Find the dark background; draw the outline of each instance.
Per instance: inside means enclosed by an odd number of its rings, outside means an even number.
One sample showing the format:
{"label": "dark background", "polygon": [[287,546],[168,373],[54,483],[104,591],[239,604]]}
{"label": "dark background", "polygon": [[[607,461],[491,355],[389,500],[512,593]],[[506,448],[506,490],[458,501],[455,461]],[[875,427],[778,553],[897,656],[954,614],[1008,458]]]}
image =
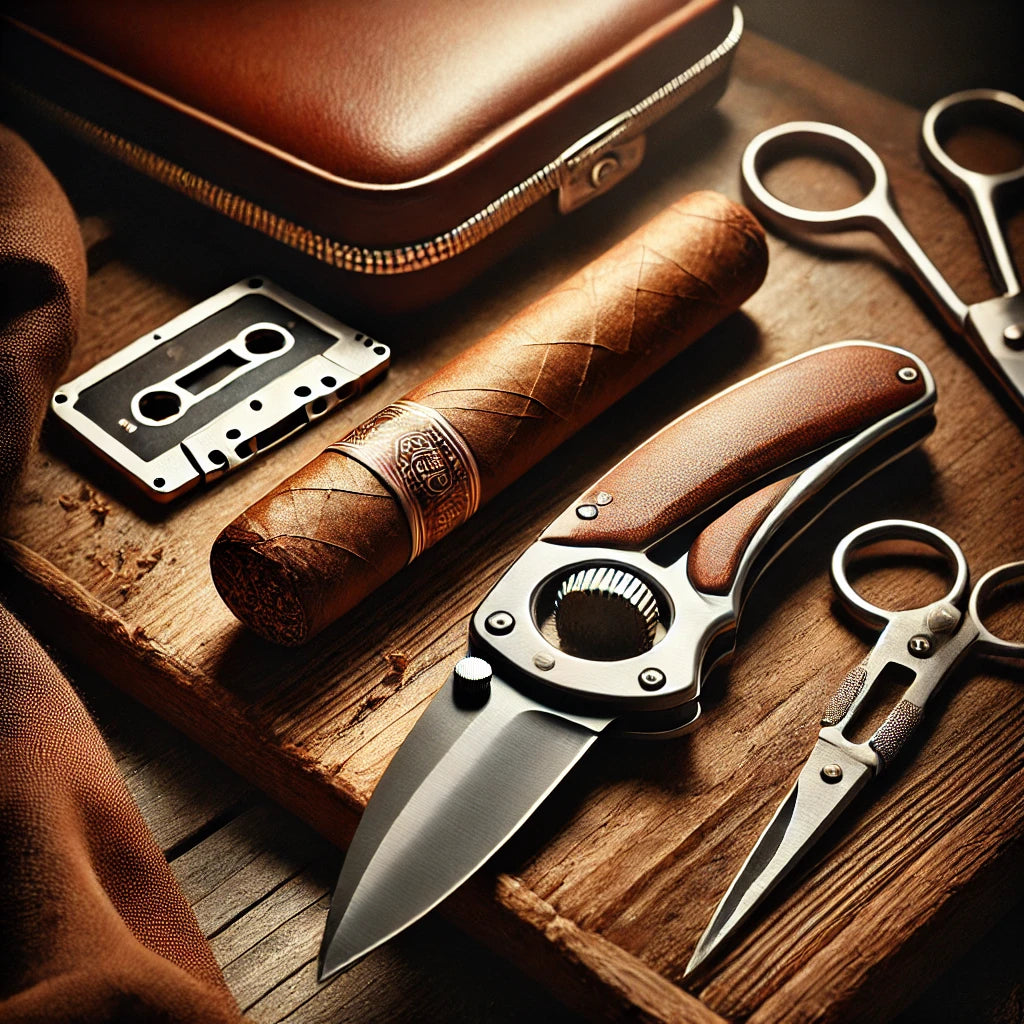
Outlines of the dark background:
{"label": "dark background", "polygon": [[1024,95],[1024,2],[1005,0],[738,0],[748,28],[819,61],[848,77],[921,109],[951,92],[969,88],[997,88]]}

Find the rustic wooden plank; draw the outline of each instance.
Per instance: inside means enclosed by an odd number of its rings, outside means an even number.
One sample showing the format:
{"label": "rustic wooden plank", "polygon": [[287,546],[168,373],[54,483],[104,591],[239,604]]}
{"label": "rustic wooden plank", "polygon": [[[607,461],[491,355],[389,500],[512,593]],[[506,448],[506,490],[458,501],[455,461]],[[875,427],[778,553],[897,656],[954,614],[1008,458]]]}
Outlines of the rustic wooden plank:
{"label": "rustic wooden plank", "polygon": [[[238,872],[257,859],[268,844],[279,836],[281,829],[289,824],[287,815],[274,806],[260,802],[232,819],[194,848],[178,856],[174,862],[174,871],[189,901],[196,907]],[[204,928],[205,933],[213,930]]]}
{"label": "rustic wooden plank", "polygon": [[[383,954],[372,954],[354,976],[343,975],[322,986],[317,982],[313,963],[315,930],[302,932],[305,943],[290,972],[285,953],[283,982],[267,990],[250,1015],[253,1020],[278,1021],[293,1015],[302,1020],[432,1019],[439,1021],[473,1020],[574,1019],[555,1006],[547,993],[443,923],[429,922]],[[280,927],[327,897],[339,868],[340,852],[284,810],[262,798],[207,836],[199,825],[187,837],[198,841],[173,858],[171,865],[220,963],[227,966],[247,952],[258,964],[263,943],[274,949],[281,941]],[[117,736],[118,765],[155,836],[185,832],[196,816],[188,804],[211,805],[212,795],[252,790],[236,775],[141,706],[80,665],[68,665],[70,677],[105,737]],[[224,799],[218,812],[230,816],[233,802]],[[137,771],[137,764],[161,766],[161,771]],[[482,983],[464,985],[467,969]],[[181,770],[194,762],[202,771]]]}
{"label": "rustic wooden plank", "polygon": [[[263,852],[193,907],[205,934],[215,936],[236,917],[255,905],[262,905],[265,900],[298,877],[307,882],[306,873],[310,861],[316,860],[316,869],[311,872],[312,876],[321,879],[336,876],[338,859],[335,851],[322,853],[317,860],[318,848],[328,846],[323,840],[314,841],[305,828],[298,828],[290,822],[290,835],[287,840]],[[329,884],[322,881],[317,885],[318,895],[329,890]],[[334,869],[324,874],[319,866],[328,862]]]}
{"label": "rustic wooden plank", "polygon": [[[144,507],[113,475],[68,452],[63,435],[50,431],[25,483],[4,551],[43,595],[68,643],[336,841],[345,842],[380,773],[463,647],[468,612],[516,551],[579,490],[653,429],[722,386],[814,344],[863,336],[910,346],[927,360],[939,383],[939,424],[922,453],[883,473],[821,522],[771,569],[745,611],[744,641],[730,670],[710,682],[704,726],[689,738],[655,748],[604,742],[497,861],[508,874],[478,882],[447,907],[460,921],[499,942],[576,1005],[609,1016],[629,1007],[651,1019],[714,1019],[717,1015],[852,1016],[865,983],[884,980],[890,995],[874,1019],[891,1015],[914,996],[920,981],[958,949],[943,934],[975,935],[1014,887],[1012,870],[1024,826],[1011,809],[1024,796],[1018,730],[1024,696],[991,671],[976,672],[927,724],[905,763],[818,853],[737,949],[701,984],[702,1006],[678,985],[684,964],[718,897],[813,743],[814,723],[842,665],[859,661],[865,642],[833,616],[825,573],[830,548],[845,530],[874,514],[920,517],[953,533],[978,570],[1020,554],[1019,524],[1024,518],[1024,471],[1019,432],[962,360],[963,351],[904,290],[908,279],[874,241],[857,236],[853,255],[773,239],[770,279],[746,309],[596,423],[297,656],[248,636],[216,598],[205,567],[209,544],[238,509],[521,304],[689,188],[710,185],[735,194],[738,153],[755,130],[793,116],[838,121],[872,139],[887,158],[906,219],[967,300],[991,293],[964,218],[916,157],[917,115],[759,40],[750,39],[719,115],[667,159],[654,157],[621,194],[573,219],[573,231],[540,239],[432,316],[366,326],[396,345],[396,370],[377,390],[224,485],[165,510]],[[208,279],[232,266],[221,250],[204,258],[196,236],[239,237],[193,210],[177,225],[160,221],[160,203],[143,212],[144,229],[121,228],[101,241],[78,359],[106,351],[108,323],[131,337],[212,290]],[[284,864],[256,855],[215,881],[223,897],[205,907],[241,994],[270,1014],[294,1007],[324,908],[304,872],[272,884]],[[169,234],[163,255],[148,244],[155,225]],[[289,286],[288,262],[266,263]],[[952,791],[967,771],[971,800]],[[1024,242],[1024,217],[1013,221],[1014,244]],[[214,881],[196,868],[197,887]],[[903,821],[898,808],[920,808]]]}
{"label": "rustic wooden plank", "polygon": [[[328,860],[303,868],[283,881],[256,904],[211,937],[211,945],[221,965],[229,965],[256,947],[278,928],[328,895],[334,879],[337,875],[338,859],[336,855]],[[296,967],[308,959],[309,949],[302,948],[301,957],[291,966]],[[334,869],[328,870],[327,863]]]}
{"label": "rustic wooden plank", "polygon": [[208,753],[189,750],[168,751],[125,780],[129,791],[143,813],[158,844],[165,853],[189,843],[191,839],[211,826],[252,795],[251,786],[233,773],[213,772],[220,764]]}

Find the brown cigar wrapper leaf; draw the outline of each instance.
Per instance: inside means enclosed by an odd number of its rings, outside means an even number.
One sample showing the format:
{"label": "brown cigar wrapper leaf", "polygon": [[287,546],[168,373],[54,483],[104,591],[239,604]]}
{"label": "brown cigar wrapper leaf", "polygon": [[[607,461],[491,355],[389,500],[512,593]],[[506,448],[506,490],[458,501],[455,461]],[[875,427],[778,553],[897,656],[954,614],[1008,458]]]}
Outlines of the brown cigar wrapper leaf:
{"label": "brown cigar wrapper leaf", "polygon": [[[428,512],[428,529],[418,546],[429,546],[548,453],[738,307],[761,285],[768,267],[763,229],[745,208],[712,191],[688,195],[444,367],[405,396],[405,400],[440,414],[474,461],[479,480],[471,507]],[[344,451],[345,442],[375,435],[374,418],[293,475],[225,528],[212,546],[211,569],[216,587],[235,615],[261,635],[281,644],[301,644],[346,612],[409,561],[415,547],[408,517],[392,486],[357,460],[358,446]]]}

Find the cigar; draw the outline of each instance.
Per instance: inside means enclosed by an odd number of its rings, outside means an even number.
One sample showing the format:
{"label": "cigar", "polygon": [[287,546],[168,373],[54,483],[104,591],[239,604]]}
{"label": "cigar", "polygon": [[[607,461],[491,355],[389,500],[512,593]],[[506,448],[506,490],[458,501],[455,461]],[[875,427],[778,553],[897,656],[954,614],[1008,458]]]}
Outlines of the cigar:
{"label": "cigar", "polygon": [[682,199],[333,445],[226,526],[213,545],[210,568],[219,593],[236,616],[264,638],[295,646],[308,640],[453,529],[562,442],[742,304],[760,285],[768,268],[764,232],[749,211],[715,192],[698,192]]}

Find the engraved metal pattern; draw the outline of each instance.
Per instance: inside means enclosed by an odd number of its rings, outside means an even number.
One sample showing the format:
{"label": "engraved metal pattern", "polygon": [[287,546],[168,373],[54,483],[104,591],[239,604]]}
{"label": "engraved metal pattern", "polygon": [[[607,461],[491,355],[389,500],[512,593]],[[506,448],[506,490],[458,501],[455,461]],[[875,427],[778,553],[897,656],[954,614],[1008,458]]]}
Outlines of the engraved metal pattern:
{"label": "engraved metal pattern", "polygon": [[351,272],[370,275],[395,275],[429,268],[466,251],[567,182],[580,167],[606,150],[641,132],[726,70],[729,57],[742,37],[743,21],[736,8],[732,28],[724,40],[704,57],[652,93],[453,228],[422,242],[390,248],[374,248],[338,241],[278,215],[257,204],[12,82],[11,87],[23,98],[91,144],[133,168],[246,226],[251,227],[320,261]]}
{"label": "engraved metal pattern", "polygon": [[871,738],[870,745],[886,764],[891,762],[922,717],[922,709],[907,700],[901,700]]}
{"label": "engraved metal pattern", "polygon": [[400,502],[408,522],[411,536],[411,560],[470,517],[477,509],[480,499],[480,477],[474,456],[462,437],[440,413],[433,409],[408,400],[400,400],[382,410],[327,450],[345,454],[355,459],[380,478]]}
{"label": "engraved metal pattern", "polygon": [[823,726],[834,726],[846,716],[863,687],[867,676],[866,670],[867,658],[860,665],[853,669],[847,674],[838,690],[833,694],[828,703],[820,723]]}

